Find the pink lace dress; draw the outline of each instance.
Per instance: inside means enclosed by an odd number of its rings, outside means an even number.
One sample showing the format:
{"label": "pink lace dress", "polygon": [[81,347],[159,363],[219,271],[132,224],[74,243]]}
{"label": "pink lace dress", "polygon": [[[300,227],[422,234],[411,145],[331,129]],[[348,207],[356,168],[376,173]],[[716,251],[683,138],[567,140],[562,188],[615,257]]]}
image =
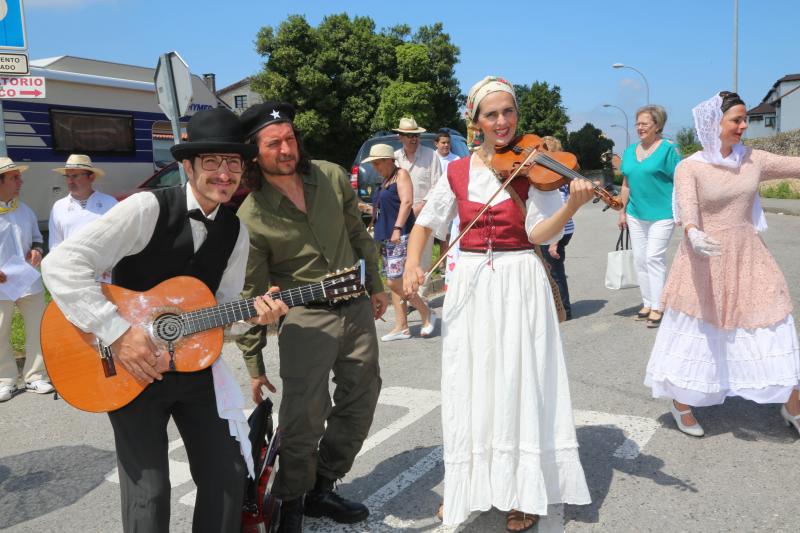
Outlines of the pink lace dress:
{"label": "pink lace dress", "polygon": [[694,252],[685,238],[674,259],[662,297],[665,311],[647,369],[645,384],[652,388],[653,396],[671,398],[692,406],[721,404],[727,396],[739,396],[761,403],[783,403],[800,383],[800,352],[792,312],[792,301],[785,278],[753,225],[752,210],[759,181],[800,176],[800,158],[779,156],[762,151],[747,149],[740,168],[731,169],[691,160],[683,160],[675,171],[675,188],[680,217],[684,225],[693,224],[721,243],[722,255],[718,257],[703,257]]}

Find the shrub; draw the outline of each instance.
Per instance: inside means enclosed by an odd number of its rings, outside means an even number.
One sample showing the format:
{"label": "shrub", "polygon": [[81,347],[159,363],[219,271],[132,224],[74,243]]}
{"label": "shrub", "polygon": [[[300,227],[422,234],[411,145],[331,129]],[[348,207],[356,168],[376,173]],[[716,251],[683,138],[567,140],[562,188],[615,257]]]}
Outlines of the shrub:
{"label": "shrub", "polygon": [[791,186],[788,182],[784,181],[777,184],[763,187],[760,192],[761,197],[767,198],[784,199],[800,199],[800,192],[793,190]]}

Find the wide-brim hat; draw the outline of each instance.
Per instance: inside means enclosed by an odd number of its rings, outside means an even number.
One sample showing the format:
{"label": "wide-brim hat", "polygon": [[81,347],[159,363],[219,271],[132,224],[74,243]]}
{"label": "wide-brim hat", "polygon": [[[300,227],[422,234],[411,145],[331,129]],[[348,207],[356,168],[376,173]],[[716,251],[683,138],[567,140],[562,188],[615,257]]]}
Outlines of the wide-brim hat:
{"label": "wide-brim hat", "polygon": [[0,157],[0,174],[12,171],[17,170],[21,172],[25,172],[29,167],[28,165],[20,164],[16,164],[14,161],[7,157]]}
{"label": "wide-brim hat", "polygon": [[370,149],[368,156],[361,161],[361,164],[365,164],[376,160],[385,159],[395,159],[395,155],[394,150],[390,145],[386,144],[374,144]]}
{"label": "wide-brim hat", "polygon": [[422,133],[427,131],[426,129],[419,127],[413,117],[404,117],[400,119],[398,127],[391,130],[398,133]]}
{"label": "wide-brim hat", "polygon": [[105,171],[94,166],[89,156],[81,154],[71,154],[68,158],[64,167],[60,167],[52,170],[65,176],[68,170],[80,170],[93,173],[96,177],[101,178],[105,175]]}
{"label": "wide-brim hat", "polygon": [[296,113],[293,105],[286,102],[265,102],[248,108],[241,114],[241,119],[246,138],[250,138],[256,133],[265,127],[271,124],[283,122],[293,122]]}
{"label": "wide-brim hat", "polygon": [[187,141],[172,146],[170,150],[175,159],[180,161],[199,154],[228,153],[240,154],[245,159],[252,159],[257,155],[258,149],[256,145],[246,144],[242,124],[237,115],[225,107],[219,107],[200,111],[191,117],[187,126]]}

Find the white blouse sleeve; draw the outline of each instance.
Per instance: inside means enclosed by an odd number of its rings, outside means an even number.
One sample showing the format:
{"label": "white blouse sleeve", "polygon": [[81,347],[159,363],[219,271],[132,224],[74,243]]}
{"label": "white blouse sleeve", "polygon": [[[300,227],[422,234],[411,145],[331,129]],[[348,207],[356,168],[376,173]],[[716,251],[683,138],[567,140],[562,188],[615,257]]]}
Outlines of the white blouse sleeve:
{"label": "white blouse sleeve", "polygon": [[[560,192],[557,189],[552,191],[541,191],[531,186],[529,189],[528,198],[526,202],[527,213],[525,223],[525,229],[529,238],[532,231],[537,224],[552,216],[563,204]],[[547,241],[539,244],[550,244],[558,242],[563,236],[563,226],[558,234]]]}
{"label": "white blouse sleeve", "polygon": [[449,180],[443,175],[436,183],[433,189],[429,192],[425,205],[416,220],[415,224],[428,228],[432,230],[436,238],[442,240],[446,239],[450,226],[451,222],[455,216],[457,209],[456,199],[455,195],[450,187]]}

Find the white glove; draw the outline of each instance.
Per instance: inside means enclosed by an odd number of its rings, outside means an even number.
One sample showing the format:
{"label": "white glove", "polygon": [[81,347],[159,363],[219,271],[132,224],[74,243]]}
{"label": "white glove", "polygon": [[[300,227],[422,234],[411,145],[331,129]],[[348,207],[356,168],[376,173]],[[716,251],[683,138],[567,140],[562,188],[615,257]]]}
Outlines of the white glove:
{"label": "white glove", "polygon": [[721,255],[721,243],[711,238],[703,232],[694,227],[689,229],[687,235],[693,250],[699,255],[709,257]]}

